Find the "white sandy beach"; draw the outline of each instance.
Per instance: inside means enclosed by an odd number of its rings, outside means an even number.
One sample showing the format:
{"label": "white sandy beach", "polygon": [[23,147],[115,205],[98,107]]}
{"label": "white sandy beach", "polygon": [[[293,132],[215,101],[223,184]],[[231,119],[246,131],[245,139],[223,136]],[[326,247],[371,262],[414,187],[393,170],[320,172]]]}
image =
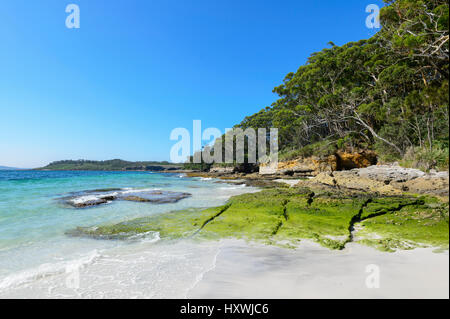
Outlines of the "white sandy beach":
{"label": "white sandy beach", "polygon": [[[418,249],[393,253],[386,253],[352,243],[343,251],[332,251],[304,240],[296,250],[258,244],[249,244],[241,240],[223,240],[219,242],[198,242],[190,241],[146,243],[134,244],[105,252],[98,252],[89,258],[78,262],[77,268],[67,266],[34,276],[30,275],[27,280],[0,291],[0,298],[449,298],[449,252],[433,253],[431,249]],[[380,271],[379,288],[368,288],[365,281],[371,274],[366,272],[367,265],[377,265]],[[74,280],[74,268],[78,271],[79,287],[68,286]]]}
{"label": "white sandy beach", "polygon": [[[441,253],[433,253],[431,249],[418,249],[393,253],[386,253],[356,244],[351,244],[343,251],[331,251],[313,243],[303,242],[298,249],[294,250],[258,245],[248,245],[241,241],[225,241],[217,258],[216,267],[204,275],[202,280],[189,293],[189,298],[449,298],[449,260],[448,251]],[[367,288],[366,279],[372,273],[365,273],[369,264],[379,266],[379,288]]]}

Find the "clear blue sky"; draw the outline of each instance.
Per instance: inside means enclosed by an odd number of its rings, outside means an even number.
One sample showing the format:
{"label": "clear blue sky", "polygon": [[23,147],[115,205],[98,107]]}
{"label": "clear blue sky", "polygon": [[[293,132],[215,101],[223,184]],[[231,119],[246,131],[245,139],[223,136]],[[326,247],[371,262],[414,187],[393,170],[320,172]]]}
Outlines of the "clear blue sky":
{"label": "clear blue sky", "polygon": [[[216,127],[222,130],[240,122],[243,118],[269,105],[277,98],[272,92],[288,72],[296,71],[312,52],[322,50],[330,40],[339,45],[372,36],[376,31],[365,27],[366,5],[373,3],[383,6],[381,1],[337,0],[306,1],[300,0],[97,0],[2,0],[0,9],[0,165],[20,167],[37,167],[59,159],[85,159],[168,160],[170,149],[175,142],[169,140],[170,131],[178,126],[192,129],[192,120],[201,119],[203,128]],[[81,29],[67,29],[65,7],[71,3],[78,4],[81,12]]]}

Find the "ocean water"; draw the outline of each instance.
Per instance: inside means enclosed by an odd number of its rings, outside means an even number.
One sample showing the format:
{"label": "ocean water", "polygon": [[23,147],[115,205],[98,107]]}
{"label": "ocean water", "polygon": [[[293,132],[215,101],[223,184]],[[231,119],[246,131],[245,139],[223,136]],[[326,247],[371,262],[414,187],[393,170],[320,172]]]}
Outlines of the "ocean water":
{"label": "ocean water", "polygon": [[[139,298],[159,298],[184,297],[187,293],[213,265],[218,247],[216,243],[182,242],[166,242],[160,239],[157,233],[132,241],[87,239],[67,236],[65,232],[78,226],[91,226],[119,222],[135,218],[187,208],[201,208],[221,205],[232,195],[258,191],[254,188],[220,183],[212,179],[188,178],[180,174],[162,174],[147,172],[28,171],[0,171],[0,297],[37,298],[108,298],[112,297]],[[97,206],[82,209],[71,207],[61,200],[72,193],[109,188],[134,191],[158,190],[189,193],[193,195],[174,203],[159,204],[122,201],[113,201]]]}

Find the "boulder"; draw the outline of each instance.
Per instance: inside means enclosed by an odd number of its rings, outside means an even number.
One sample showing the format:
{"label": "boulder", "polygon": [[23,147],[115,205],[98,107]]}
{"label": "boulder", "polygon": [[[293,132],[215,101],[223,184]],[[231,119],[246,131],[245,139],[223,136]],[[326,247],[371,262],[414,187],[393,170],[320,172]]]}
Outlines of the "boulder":
{"label": "boulder", "polygon": [[235,171],[235,167],[233,166],[226,167],[218,166],[214,166],[210,168],[210,173],[223,174],[233,174]]}
{"label": "boulder", "polygon": [[337,159],[337,170],[346,170],[358,168],[362,168],[377,164],[377,156],[375,152],[371,151],[349,152],[338,151],[336,155]]}
{"label": "boulder", "polygon": [[277,173],[278,169],[278,163],[274,162],[269,162],[271,163],[260,164],[259,169],[259,174],[262,175],[272,175]]}

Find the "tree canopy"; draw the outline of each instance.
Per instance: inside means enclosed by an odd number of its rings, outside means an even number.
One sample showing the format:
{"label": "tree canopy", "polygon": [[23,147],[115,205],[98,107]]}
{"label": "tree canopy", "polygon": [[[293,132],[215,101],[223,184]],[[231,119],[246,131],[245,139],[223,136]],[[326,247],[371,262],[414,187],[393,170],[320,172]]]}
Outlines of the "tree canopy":
{"label": "tree canopy", "polygon": [[444,155],[448,156],[448,128],[449,110],[448,83],[449,79],[448,60],[449,49],[448,20],[448,2],[441,0],[403,0],[385,1],[388,5],[382,8],[380,17],[382,29],[370,39],[351,42],[339,47],[330,42],[330,47],[312,54],[305,65],[301,66],[296,72],[287,74],[282,84],[273,90],[281,97],[270,106],[244,119],[237,127],[246,128],[275,127],[279,128],[279,143],[281,152],[301,148],[318,142],[329,141],[340,147],[359,147],[376,149],[379,153],[392,158],[401,158],[413,150],[426,151],[432,158],[435,150],[444,151]]}

